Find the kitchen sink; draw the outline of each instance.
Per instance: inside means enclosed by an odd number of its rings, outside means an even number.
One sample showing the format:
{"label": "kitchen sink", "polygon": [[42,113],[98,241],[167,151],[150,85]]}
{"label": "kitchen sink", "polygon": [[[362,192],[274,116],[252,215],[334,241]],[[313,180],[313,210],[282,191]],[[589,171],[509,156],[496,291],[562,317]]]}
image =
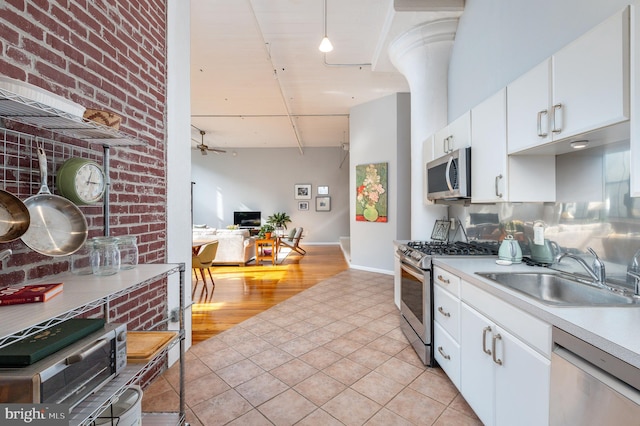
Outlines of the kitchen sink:
{"label": "kitchen sink", "polygon": [[558,306],[640,306],[640,298],[626,295],[580,282],[564,274],[546,273],[510,273],[476,273],[479,275],[534,299],[544,304]]}

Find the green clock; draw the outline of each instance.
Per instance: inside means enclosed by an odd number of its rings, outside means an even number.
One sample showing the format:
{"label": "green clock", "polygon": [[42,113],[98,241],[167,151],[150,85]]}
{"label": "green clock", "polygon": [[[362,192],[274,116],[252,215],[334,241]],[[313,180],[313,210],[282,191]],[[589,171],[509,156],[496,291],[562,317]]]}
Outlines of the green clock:
{"label": "green clock", "polygon": [[72,158],[64,162],[58,171],[56,184],[58,191],[61,195],[79,205],[96,204],[102,197],[106,188],[106,180],[104,172],[100,165],[91,160],[79,158]]}

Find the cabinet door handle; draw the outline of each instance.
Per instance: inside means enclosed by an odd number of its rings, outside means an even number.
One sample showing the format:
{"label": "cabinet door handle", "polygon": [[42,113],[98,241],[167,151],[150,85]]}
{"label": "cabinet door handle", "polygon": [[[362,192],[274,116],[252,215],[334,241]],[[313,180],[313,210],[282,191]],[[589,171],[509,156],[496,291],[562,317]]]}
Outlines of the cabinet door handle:
{"label": "cabinet door handle", "polygon": [[[553,113],[552,118],[553,122],[552,131],[554,133],[560,133],[562,130],[562,120],[557,118],[558,116],[558,111],[562,112],[563,105],[561,103],[557,103],[559,104],[553,105]],[[557,125],[558,121],[560,124],[560,126]],[[561,114],[560,117],[562,117]]]}
{"label": "cabinet door handle", "polygon": [[501,193],[499,193],[498,184],[500,179],[501,180],[503,177],[503,175],[501,174],[495,177],[495,195],[500,198],[502,198],[503,194]]}
{"label": "cabinet door handle", "polygon": [[445,138],[443,138],[443,151],[444,153],[448,153],[448,150],[447,143],[449,139],[449,136]]}
{"label": "cabinet door handle", "polygon": [[449,153],[453,151],[453,150],[451,146],[451,142],[453,139],[453,135],[450,135],[447,139],[447,153]]}
{"label": "cabinet door handle", "polygon": [[537,135],[540,137],[547,137],[548,133],[543,133],[542,130],[542,118],[543,114],[544,116],[548,115],[548,110],[544,109],[546,110],[542,110],[537,113]]}
{"label": "cabinet door handle", "polygon": [[497,359],[496,356],[496,342],[497,340],[501,340],[501,335],[499,334],[497,334],[493,336],[492,343],[492,349],[493,353],[492,357],[494,362],[499,365],[503,365],[503,361],[501,359]]}
{"label": "cabinet door handle", "polygon": [[438,348],[438,351],[444,359],[449,360],[451,359],[451,357],[445,353],[442,347],[440,345]]}
{"label": "cabinet door handle", "polygon": [[437,278],[439,281],[445,284],[449,284],[450,282],[450,280],[449,279],[445,279],[442,275],[438,275]]}
{"label": "cabinet door handle", "polygon": [[492,351],[486,348],[486,336],[488,332],[489,334],[492,330],[490,326],[488,326],[483,329],[482,339],[483,351],[483,352],[489,355],[492,355]]}
{"label": "cabinet door handle", "polygon": [[450,317],[452,315],[448,312],[444,311],[443,307],[441,306],[439,307],[438,308],[438,312],[444,316],[446,317]]}

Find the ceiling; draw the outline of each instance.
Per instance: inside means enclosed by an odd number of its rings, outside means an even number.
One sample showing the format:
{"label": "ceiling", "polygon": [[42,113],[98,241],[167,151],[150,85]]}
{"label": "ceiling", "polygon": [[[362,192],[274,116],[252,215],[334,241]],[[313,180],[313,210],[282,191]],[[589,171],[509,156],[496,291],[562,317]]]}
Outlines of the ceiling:
{"label": "ceiling", "polygon": [[306,147],[341,146],[349,142],[349,111],[351,107],[395,93],[409,91],[407,81],[390,63],[387,52],[390,42],[410,28],[423,22],[460,13],[448,9],[461,10],[462,0],[327,0],[327,33],[335,49],[326,55],[317,50],[324,33],[324,0],[191,0],[191,90],[192,144],[194,148],[202,140],[200,130],[205,131],[204,142],[208,147],[221,149],[295,147],[303,154]]}

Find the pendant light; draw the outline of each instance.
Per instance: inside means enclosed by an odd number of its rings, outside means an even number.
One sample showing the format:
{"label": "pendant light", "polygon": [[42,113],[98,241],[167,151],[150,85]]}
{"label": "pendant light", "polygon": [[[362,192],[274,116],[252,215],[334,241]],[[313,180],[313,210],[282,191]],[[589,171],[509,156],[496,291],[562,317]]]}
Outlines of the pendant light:
{"label": "pendant light", "polygon": [[332,51],[333,50],[333,46],[327,35],[327,0],[324,0],[324,36],[319,46],[319,50],[324,53],[327,53]]}

